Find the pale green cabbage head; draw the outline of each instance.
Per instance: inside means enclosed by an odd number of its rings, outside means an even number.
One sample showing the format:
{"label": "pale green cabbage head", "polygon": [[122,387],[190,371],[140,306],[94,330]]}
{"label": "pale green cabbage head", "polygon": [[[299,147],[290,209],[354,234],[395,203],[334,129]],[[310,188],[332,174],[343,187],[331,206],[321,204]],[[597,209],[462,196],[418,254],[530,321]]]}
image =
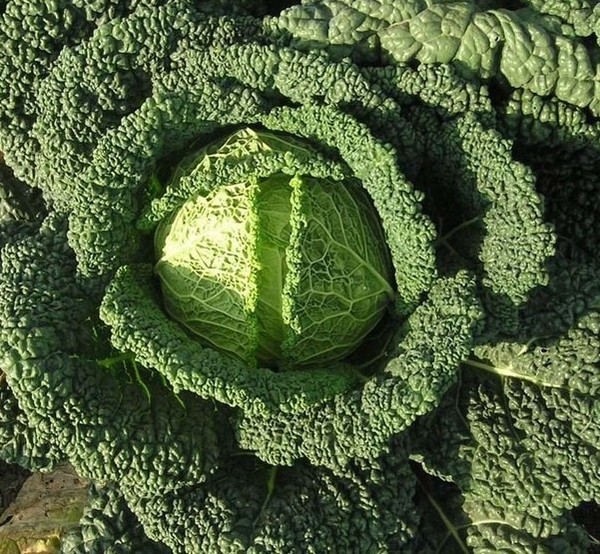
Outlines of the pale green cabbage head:
{"label": "pale green cabbage head", "polygon": [[[155,234],[156,272],[159,276],[168,313],[207,343],[222,351],[230,353],[252,366],[257,364],[285,368],[307,366],[339,359],[353,351],[380,320],[393,297],[392,277],[384,239],[376,213],[364,191],[351,182],[278,173],[262,179],[255,178],[219,187],[189,199],[158,226]],[[249,135],[260,141],[260,132]]]}

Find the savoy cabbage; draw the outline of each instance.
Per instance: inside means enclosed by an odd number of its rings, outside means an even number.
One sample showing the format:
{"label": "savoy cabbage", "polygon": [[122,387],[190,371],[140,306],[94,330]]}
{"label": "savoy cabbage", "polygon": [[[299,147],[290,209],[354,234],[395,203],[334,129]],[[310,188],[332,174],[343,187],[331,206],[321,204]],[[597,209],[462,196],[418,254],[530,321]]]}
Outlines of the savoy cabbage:
{"label": "savoy cabbage", "polygon": [[215,183],[203,177],[209,164],[228,164],[239,174],[241,156],[251,156],[256,169],[260,168],[262,154],[267,160],[282,155],[288,165],[295,149],[317,166],[310,150],[300,144],[290,144],[286,137],[243,129],[220,144],[193,156],[185,170],[176,171],[177,181],[169,184],[169,189],[193,194],[161,221],[155,231],[156,273],[160,278],[166,308],[169,314],[216,348],[236,355],[250,366],[260,363],[290,368],[336,360],[354,350],[379,321],[393,294],[384,239],[373,210],[359,187],[313,174],[316,168],[297,166],[295,175],[275,174],[259,179],[253,174],[248,181],[235,179],[222,168]]}
{"label": "savoy cabbage", "polygon": [[0,458],[42,471],[64,461],[97,484],[79,530],[64,538],[64,552],[232,552],[269,553],[586,552],[599,543],[594,528],[584,526],[579,510],[600,503],[600,139],[597,41],[600,12],[595,2],[382,0],[312,0],[280,10],[240,0],[98,0],[9,0],[0,7],[0,146],[5,162],[0,179]]}

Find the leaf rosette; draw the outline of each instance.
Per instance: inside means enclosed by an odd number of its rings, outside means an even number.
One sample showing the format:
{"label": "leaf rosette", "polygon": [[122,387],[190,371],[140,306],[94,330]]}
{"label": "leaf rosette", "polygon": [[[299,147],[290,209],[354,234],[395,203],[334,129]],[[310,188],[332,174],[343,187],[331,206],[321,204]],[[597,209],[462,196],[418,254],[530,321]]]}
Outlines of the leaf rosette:
{"label": "leaf rosette", "polygon": [[[559,178],[544,171],[548,155],[524,127],[543,133],[536,114],[550,110],[555,127],[572,120],[581,141],[596,137],[574,108],[538,98],[526,85],[497,107],[497,92],[440,57],[447,50],[435,47],[435,64],[425,57],[367,65],[355,49],[310,48],[295,36],[294,20],[208,15],[193,2],[173,1],[128,5],[114,1],[109,9],[47,6],[36,16],[53,22],[44,38],[5,58],[14,75],[9,93],[0,92],[3,117],[0,141],[19,177],[41,189],[51,216],[18,231],[11,227],[2,250],[2,353],[11,389],[42,442],[53,441],[84,476],[116,482],[153,536],[180,550],[220,534],[232,549],[290,544],[273,532],[273,520],[290,534],[310,542],[291,512],[326,498],[326,509],[348,524],[347,552],[383,552],[414,535],[414,516],[403,511],[415,492],[403,431],[432,421],[424,417],[460,389],[469,358],[513,355],[484,344],[523,333],[522,314],[535,305],[536,291],[553,280],[546,263],[554,255],[556,236],[537,186],[549,191],[550,213],[561,212],[555,178],[593,186],[589,147],[574,148],[584,162],[581,175],[566,162]],[[289,466],[269,508],[257,503],[255,483],[237,497],[231,491],[250,474],[272,483],[271,465]],[[567,216],[551,218],[562,232],[583,221],[577,240],[597,244],[593,218]],[[351,519],[345,505],[359,505],[366,498],[373,542],[362,543],[364,521]],[[398,43],[414,39],[404,23],[384,32],[392,58]],[[473,11],[462,5],[422,10],[424,21],[452,8],[467,22]],[[29,19],[16,17],[28,2],[13,1],[3,18],[28,25]],[[371,515],[393,505],[399,515],[376,525]],[[181,512],[192,519],[183,538],[172,538]],[[205,512],[189,513],[193,506],[219,506],[217,523]],[[554,153],[567,141],[560,131],[552,135]],[[493,392],[476,406],[501,404]],[[295,480],[312,493],[307,496],[290,486]],[[473,62],[470,70],[484,79],[490,77]],[[446,468],[437,472],[467,485]],[[445,423],[460,428],[459,415]],[[588,94],[579,104],[596,106]],[[396,498],[385,487],[392,481]]]}
{"label": "leaf rosette", "polygon": [[[551,227],[544,222],[532,172],[511,158],[510,145],[491,125],[490,107],[484,91],[464,82],[449,68],[408,67],[362,68],[350,62],[280,44],[258,20],[210,17],[192,7],[169,3],[150,13],[141,9],[99,25],[98,30],[68,49],[49,67],[36,92],[38,115],[25,150],[36,150],[34,178],[49,202],[69,219],[68,237],[83,277],[109,281],[100,311],[114,349],[149,370],[158,372],[176,393],[185,390],[241,410],[237,425],[241,444],[270,459],[291,461],[310,448],[287,445],[268,454],[263,446],[265,433],[282,433],[285,428],[312,435],[316,425],[342,420],[379,438],[351,447],[335,434],[331,451],[307,456],[331,464],[343,463],[359,452],[371,456],[383,450],[385,442],[435,405],[454,380],[459,362],[465,358],[481,320],[480,299],[504,305],[521,303],[533,287],[546,281],[545,264],[554,240]],[[227,329],[225,338],[201,343],[171,316],[177,311],[173,302],[165,304],[167,230],[174,231],[174,216],[200,194],[220,198],[231,184],[243,183],[247,201],[261,203],[261,184],[277,178],[290,180],[290,245],[286,279],[277,298],[287,335],[271,340],[257,317],[255,308],[270,300],[258,291],[263,274],[253,270],[274,265],[251,259],[256,244],[252,233],[236,242],[249,253],[236,276],[241,297],[226,300],[228,316],[241,322],[238,335]],[[315,285],[307,261],[295,236],[312,211],[328,205],[340,213],[346,203],[336,198],[354,186],[376,213],[377,224],[364,215],[368,236],[348,239],[380,276],[360,283],[376,282],[377,300],[358,317],[368,322],[358,328],[348,319],[339,319],[344,332],[336,336],[330,326],[310,331],[310,321],[325,317],[310,298],[304,306],[293,304]],[[393,302],[374,364],[364,373],[346,356],[376,325],[393,291]],[[317,356],[312,368],[301,367],[315,349],[315,341],[303,350],[302,336],[320,337],[330,334],[325,344],[340,348],[338,354]],[[155,227],[163,259],[156,265],[164,287],[162,295],[152,274],[152,237]],[[150,42],[126,38],[143,22],[144,29],[161,29]],[[328,228],[330,244],[353,226],[344,221],[342,226]],[[211,296],[210,285],[188,283],[188,289]],[[249,209],[242,225],[254,225],[260,212]],[[319,189],[294,182],[342,182]],[[282,348],[280,363],[257,363],[273,358],[272,349]],[[243,135],[245,127],[254,128],[261,141]],[[233,128],[236,138],[214,145]],[[272,365],[291,366],[300,361],[298,369],[280,371]],[[68,140],[81,132],[82,121],[86,127],[85,139]],[[66,97],[71,108],[58,123]],[[238,350],[231,358],[219,343]],[[335,226],[330,212],[319,219]],[[89,72],[90,60],[95,60],[97,72]],[[202,220],[215,229],[206,213]],[[95,96],[94,108],[86,101]]]}

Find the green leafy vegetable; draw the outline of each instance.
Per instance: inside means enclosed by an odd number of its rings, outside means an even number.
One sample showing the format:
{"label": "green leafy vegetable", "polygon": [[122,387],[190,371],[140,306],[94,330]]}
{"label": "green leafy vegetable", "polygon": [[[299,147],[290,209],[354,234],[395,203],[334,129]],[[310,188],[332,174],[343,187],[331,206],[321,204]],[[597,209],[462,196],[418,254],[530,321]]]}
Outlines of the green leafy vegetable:
{"label": "green leafy vegetable", "polygon": [[382,0],[316,0],[282,9],[236,0],[99,0],[8,0],[0,10],[0,148],[9,167],[0,176],[0,456],[38,470],[66,460],[84,477],[108,486],[85,515],[71,548],[109,551],[158,548],[184,554],[195,551],[270,553],[585,552],[596,533],[580,510],[600,503],[599,347],[600,325],[600,161],[598,8],[593,2]]}
{"label": "green leafy vegetable", "polygon": [[[160,278],[167,312],[214,347],[235,355],[251,366],[256,363],[294,367],[336,360],[354,350],[377,323],[393,296],[385,243],[373,210],[359,188],[338,181],[276,174],[262,180],[224,185],[190,199],[159,224],[155,233],[156,271]],[[233,157],[238,149],[257,154],[271,147],[259,132],[243,130],[226,140],[227,149],[218,148],[213,156]],[[186,179],[202,182],[202,172],[188,165]],[[285,138],[267,134],[266,139],[277,140],[285,156]],[[205,158],[202,153],[196,163],[201,166]]]}

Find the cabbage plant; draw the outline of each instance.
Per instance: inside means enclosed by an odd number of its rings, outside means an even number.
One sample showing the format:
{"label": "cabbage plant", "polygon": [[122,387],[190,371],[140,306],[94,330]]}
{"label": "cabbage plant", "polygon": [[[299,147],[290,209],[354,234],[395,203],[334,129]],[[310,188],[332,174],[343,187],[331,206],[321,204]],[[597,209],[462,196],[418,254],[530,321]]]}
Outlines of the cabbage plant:
{"label": "cabbage plant", "polygon": [[[242,180],[192,197],[159,224],[155,232],[156,272],[160,278],[166,308],[169,314],[211,345],[237,356],[250,365],[301,366],[338,359],[352,351],[380,320],[393,295],[385,241],[374,209],[360,187],[332,179],[279,173],[263,179]],[[288,144],[285,137],[243,129],[217,146],[213,156],[232,156],[239,148],[254,151],[277,149],[285,152],[298,144]],[[204,162],[208,155],[205,148],[187,166],[190,181],[203,178],[194,168]]]}
{"label": "cabbage plant", "polygon": [[[67,460],[81,476],[116,489],[93,500],[88,522],[99,521],[99,541],[83,521],[80,552],[153,552],[135,519],[160,552],[395,554],[399,552],[586,552],[591,543],[576,511],[600,500],[599,405],[600,330],[600,147],[597,18],[590,2],[456,2],[408,0],[307,0],[271,17],[247,0],[98,0],[8,0],[0,12],[0,149],[18,182],[0,181],[0,457],[39,470]],[[221,338],[215,330],[227,318]]]}

